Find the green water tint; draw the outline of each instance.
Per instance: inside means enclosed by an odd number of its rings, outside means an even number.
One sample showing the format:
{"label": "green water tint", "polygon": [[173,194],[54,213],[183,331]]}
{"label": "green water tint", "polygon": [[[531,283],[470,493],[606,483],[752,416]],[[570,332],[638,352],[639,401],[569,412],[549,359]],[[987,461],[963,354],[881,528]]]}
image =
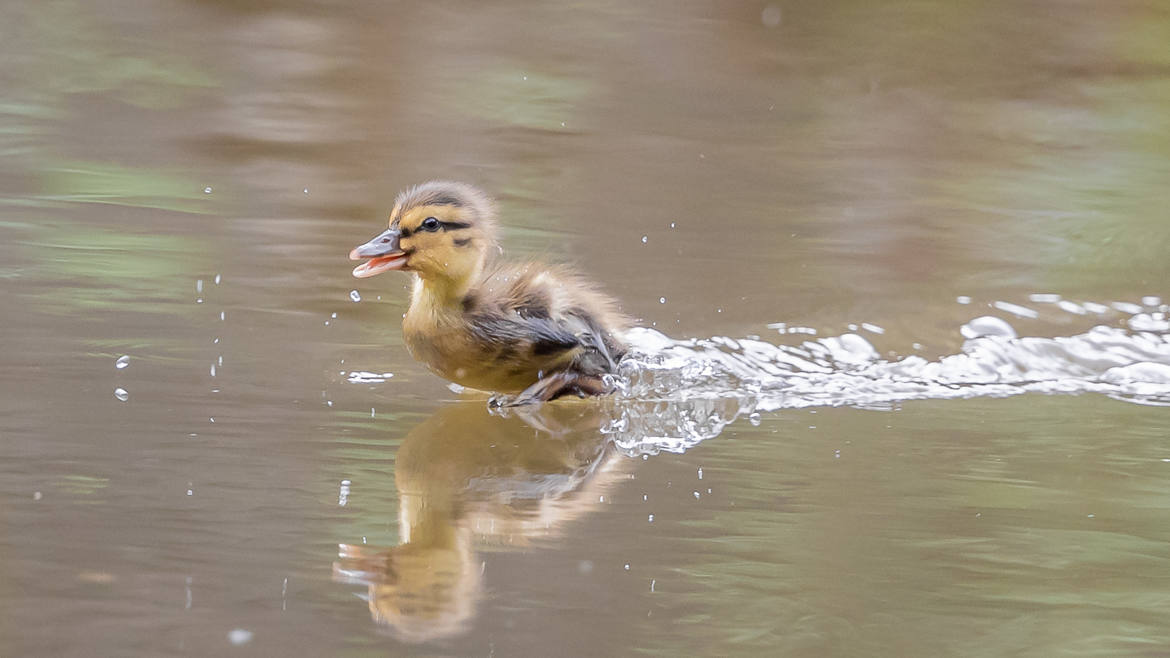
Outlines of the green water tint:
{"label": "green water tint", "polygon": [[[0,655],[513,655],[1145,655],[1166,647],[1167,424],[1163,386],[1167,287],[1170,21],[1155,5],[930,3],[540,5],[511,3],[359,3],[322,9],[302,4],[146,3],[101,8],[73,1],[0,6],[0,433]],[[498,196],[505,256],[573,262],[665,341],[658,356],[691,356],[648,364],[623,398],[559,402],[536,417],[489,415],[485,395],[454,392],[411,359],[400,342],[409,277],[352,278],[346,253],[384,224],[398,190],[431,177],[467,180]],[[1018,337],[962,335],[982,315],[1008,322]],[[429,566],[454,576],[422,607]]]}

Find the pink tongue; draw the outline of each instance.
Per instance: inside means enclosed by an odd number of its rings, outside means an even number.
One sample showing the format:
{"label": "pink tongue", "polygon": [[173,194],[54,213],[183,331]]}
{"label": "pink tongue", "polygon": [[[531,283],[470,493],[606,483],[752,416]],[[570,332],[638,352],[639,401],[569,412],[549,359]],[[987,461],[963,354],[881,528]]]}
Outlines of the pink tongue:
{"label": "pink tongue", "polygon": [[354,268],[352,273],[354,277],[361,278],[371,277],[384,272],[392,270],[399,269],[405,259],[403,256],[389,256],[385,257],[376,257]]}

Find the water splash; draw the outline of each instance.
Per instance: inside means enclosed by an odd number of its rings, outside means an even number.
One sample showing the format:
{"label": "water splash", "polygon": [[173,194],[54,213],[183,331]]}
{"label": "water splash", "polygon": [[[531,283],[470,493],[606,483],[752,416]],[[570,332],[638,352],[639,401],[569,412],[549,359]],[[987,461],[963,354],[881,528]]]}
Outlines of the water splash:
{"label": "water splash", "polygon": [[[626,335],[632,351],[622,363],[612,420],[604,427],[622,451],[632,455],[682,451],[718,434],[740,416],[755,416],[758,412],[818,406],[847,406],[883,410],[908,400],[1011,396],[1026,393],[1059,394],[1097,393],[1133,403],[1170,406],[1170,321],[1161,303],[1141,305],[1114,303],[1112,309],[1131,313],[1116,326],[1097,326],[1082,334],[1063,337],[1020,337],[1010,323],[992,316],[977,317],[958,329],[966,340],[958,353],[930,361],[917,355],[885,360],[863,336],[852,333],[806,341],[798,345],[778,345],[755,339],[708,338],[676,341],[653,329],[637,328]],[[1100,312],[1104,304],[1077,304],[1079,311],[1059,307],[1069,313]],[[1030,310],[1004,303],[1011,311]]]}
{"label": "water splash", "polygon": [[394,373],[390,372],[385,372],[381,373],[366,371],[352,371],[347,374],[347,381],[352,384],[362,384],[383,383],[394,377]]}

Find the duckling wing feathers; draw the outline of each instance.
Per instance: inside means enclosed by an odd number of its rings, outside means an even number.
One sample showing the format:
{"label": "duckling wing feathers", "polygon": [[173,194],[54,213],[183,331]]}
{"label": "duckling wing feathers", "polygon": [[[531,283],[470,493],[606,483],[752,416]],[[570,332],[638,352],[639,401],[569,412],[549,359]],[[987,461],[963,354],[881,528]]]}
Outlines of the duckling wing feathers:
{"label": "duckling wing feathers", "polygon": [[512,351],[524,344],[534,357],[562,358],[570,350],[577,350],[572,367],[591,374],[613,372],[625,349],[614,333],[623,322],[613,319],[620,318],[612,309],[612,303],[568,268],[529,263],[521,265],[501,265],[485,277],[484,284],[468,310],[475,318],[472,324],[486,341],[506,344],[502,349]]}

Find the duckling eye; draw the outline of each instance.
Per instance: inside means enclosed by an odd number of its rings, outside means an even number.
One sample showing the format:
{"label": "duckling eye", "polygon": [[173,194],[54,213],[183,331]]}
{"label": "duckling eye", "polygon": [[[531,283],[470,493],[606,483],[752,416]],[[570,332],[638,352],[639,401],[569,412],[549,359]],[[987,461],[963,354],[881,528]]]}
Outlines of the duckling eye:
{"label": "duckling eye", "polygon": [[441,227],[441,223],[436,217],[427,217],[420,225],[421,230],[433,232],[438,231]]}

